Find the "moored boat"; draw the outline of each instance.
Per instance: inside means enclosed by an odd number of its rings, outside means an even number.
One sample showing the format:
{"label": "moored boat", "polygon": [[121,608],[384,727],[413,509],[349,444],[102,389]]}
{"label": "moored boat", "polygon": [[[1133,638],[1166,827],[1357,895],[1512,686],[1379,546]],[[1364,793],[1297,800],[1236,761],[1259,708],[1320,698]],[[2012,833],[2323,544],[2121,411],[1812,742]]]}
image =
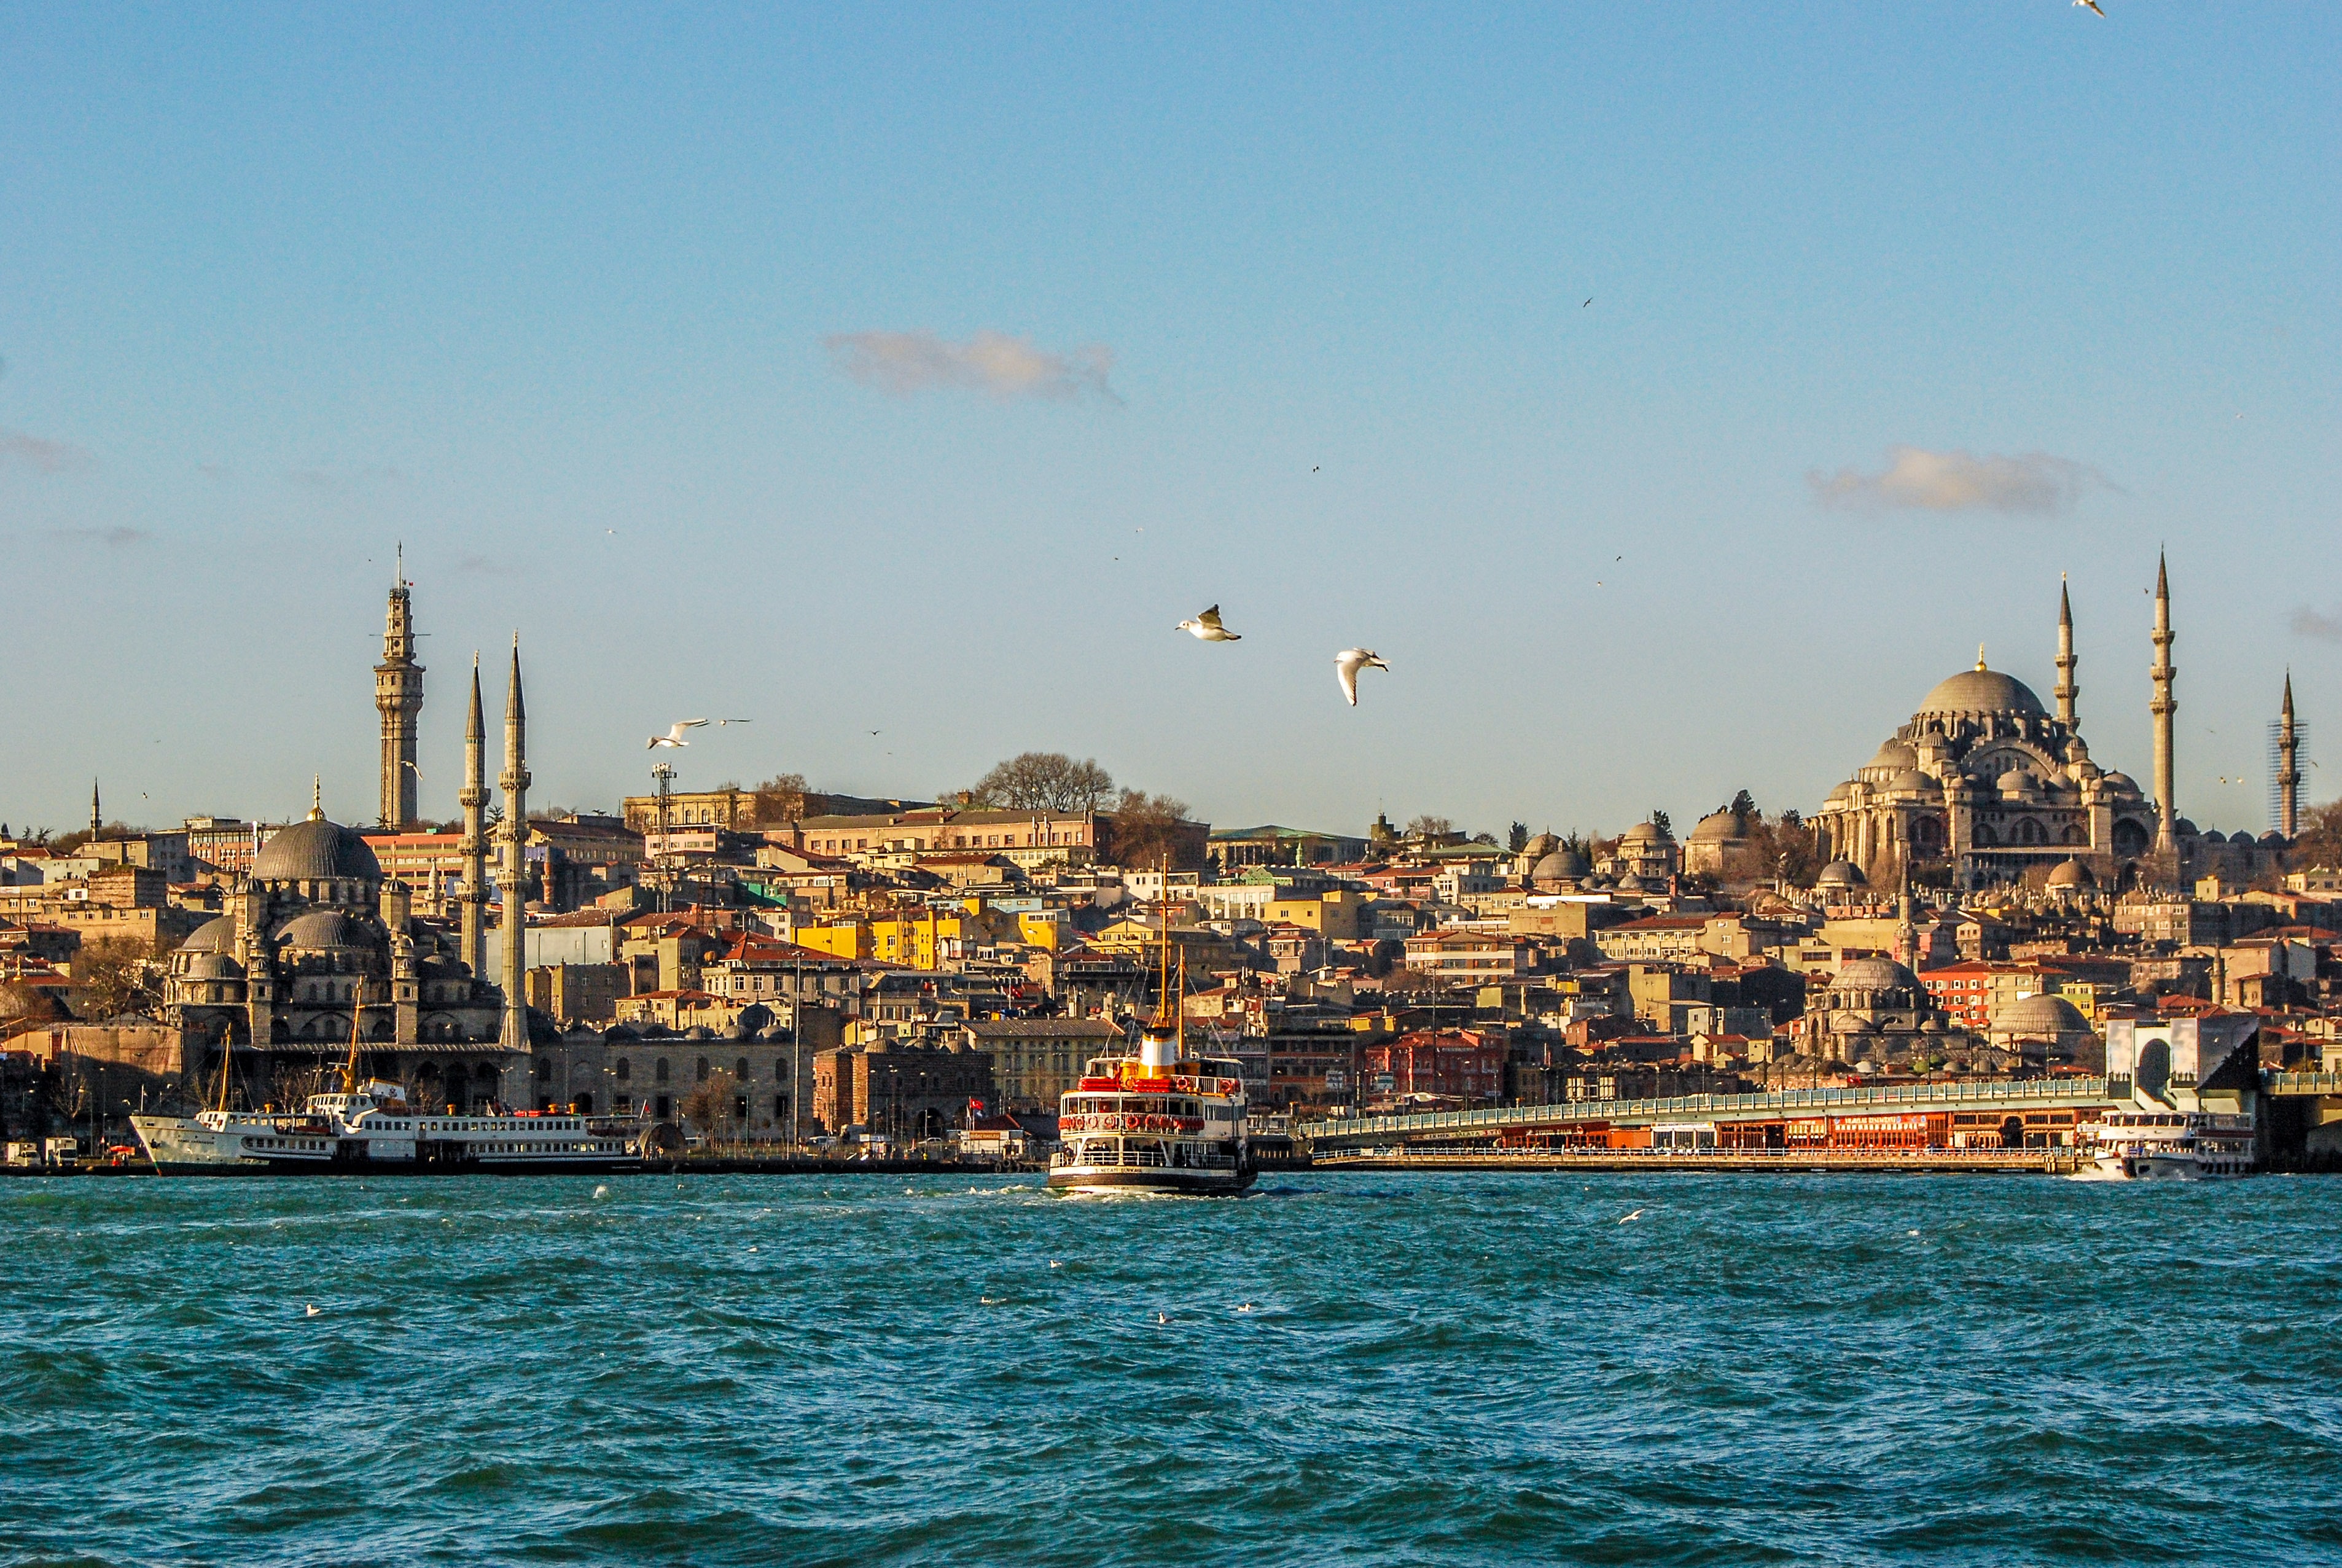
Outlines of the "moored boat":
{"label": "moored boat", "polygon": [[2103,1181],[2157,1179],[2194,1180],[2250,1174],[2256,1164],[2255,1129],[2252,1116],[2170,1110],[2126,1109],[2108,1111],[2077,1129],[2081,1164],[2072,1174],[2076,1179]]}

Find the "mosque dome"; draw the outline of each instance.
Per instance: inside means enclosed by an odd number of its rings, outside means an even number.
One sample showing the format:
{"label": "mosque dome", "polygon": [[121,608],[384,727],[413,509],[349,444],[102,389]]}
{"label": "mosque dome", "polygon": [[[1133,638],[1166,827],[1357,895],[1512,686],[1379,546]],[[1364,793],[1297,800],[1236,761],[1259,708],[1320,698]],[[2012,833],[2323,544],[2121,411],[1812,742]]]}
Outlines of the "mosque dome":
{"label": "mosque dome", "polygon": [[329,910],[317,910],[294,918],[277,934],[280,945],[290,950],[315,952],[362,949],[369,946],[360,928],[344,914]]}
{"label": "mosque dome", "polygon": [[1868,764],[1868,768],[1890,774],[1916,766],[1918,761],[1917,752],[1910,744],[1892,738],[1881,744]]}
{"label": "mosque dome", "polygon": [[383,874],[374,852],[355,831],[327,821],[315,812],[307,820],[285,826],[265,843],[254,862],[252,878],[261,883],[288,883],[351,879],[379,883]]}
{"label": "mosque dome", "polygon": [[1621,838],[1621,845],[1644,843],[1665,844],[1673,842],[1671,834],[1649,821],[1644,821],[1627,829]]}
{"label": "mosque dome", "polygon": [[2043,782],[2036,773],[2028,768],[2018,766],[2008,769],[1997,781],[1997,789],[2005,799],[2034,799],[2042,793]]}
{"label": "mosque dome", "polygon": [[2048,874],[2046,885],[2050,888],[2070,887],[2083,889],[2094,888],[2097,884],[2096,875],[2087,864],[2077,859],[2069,858],[2057,864]]}
{"label": "mosque dome", "polygon": [[1534,865],[1544,858],[1561,847],[1561,841],[1555,835],[1547,832],[1535,834],[1527,840],[1519,853]]}
{"label": "mosque dome", "polygon": [[2139,794],[2137,784],[2132,778],[2117,770],[2103,774],[2100,782],[2109,793],[2134,796]]}
{"label": "mosque dome", "polygon": [[1541,883],[1581,880],[1589,874],[1591,869],[1583,856],[1564,847],[1549,851],[1535,863],[1531,871],[1531,880]]}
{"label": "mosque dome", "polygon": [[2194,838],[2197,836],[2199,830],[2192,821],[2181,816],[2174,823],[2173,831],[2175,836]]}
{"label": "mosque dome", "polygon": [[232,916],[221,915],[200,925],[181,944],[179,951],[190,954],[226,954],[234,952],[235,938],[235,922]]}
{"label": "mosque dome", "polygon": [[195,955],[185,969],[185,978],[191,980],[240,980],[245,978],[245,971],[232,957],[219,951],[205,951]]}
{"label": "mosque dome", "polygon": [[1927,794],[1934,793],[1939,786],[1938,781],[1914,767],[1902,770],[1890,780],[1887,787],[1891,791]]}
{"label": "mosque dome", "polygon": [[1916,988],[1919,984],[1912,972],[1902,964],[1886,957],[1871,956],[1849,960],[1841,966],[1830,982],[1830,989],[1877,992]]}
{"label": "mosque dome", "polygon": [[1691,841],[1696,843],[1712,843],[1734,841],[1746,836],[1746,820],[1726,809],[1702,818],[1690,834]]}
{"label": "mosque dome", "polygon": [[1618,878],[1615,884],[1615,891],[1639,893],[1656,890],[1656,884],[1636,874],[1630,873]]}
{"label": "mosque dome", "polygon": [[1995,1034],[2010,1034],[2047,1038],[2072,1033],[2091,1033],[2091,1026],[2078,1010],[2063,997],[2043,994],[2020,998],[2004,1004],[1993,1012],[1990,1027]]}
{"label": "mosque dome", "polygon": [[1989,670],[1980,661],[1975,668],[1961,672],[1939,683],[1922,702],[1917,711],[1921,714],[2008,714],[2028,716],[2046,716],[2047,712],[2034,693],[2024,684],[2005,674]]}
{"label": "mosque dome", "polygon": [[1817,875],[1815,886],[1818,888],[1857,888],[1867,884],[1867,878],[1858,866],[1847,860],[1837,860],[1826,864]]}

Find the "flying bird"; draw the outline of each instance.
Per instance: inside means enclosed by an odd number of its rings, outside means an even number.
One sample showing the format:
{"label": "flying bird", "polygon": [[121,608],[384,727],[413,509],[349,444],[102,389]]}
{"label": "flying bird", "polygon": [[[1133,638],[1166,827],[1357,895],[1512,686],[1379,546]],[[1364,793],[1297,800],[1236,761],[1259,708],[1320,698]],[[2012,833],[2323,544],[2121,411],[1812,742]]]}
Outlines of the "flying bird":
{"label": "flying bird", "polygon": [[719,727],[733,724],[752,723],[753,719],[744,718],[725,718],[716,721]]}
{"label": "flying bird", "polygon": [[1592,297],[1590,296],[1582,304],[1581,309],[1589,307],[1592,302]]}
{"label": "flying bird", "polygon": [[1176,629],[1186,631],[1200,641],[1225,642],[1241,640],[1240,635],[1225,628],[1218,607],[1216,604],[1194,618],[1178,623]]}
{"label": "flying bird", "polygon": [[1389,667],[1374,651],[1361,648],[1350,648],[1338,653],[1335,660],[1341,688],[1349,704],[1354,706],[1357,704],[1356,686],[1358,672],[1364,668],[1378,668],[1387,671]]}
{"label": "flying bird", "polygon": [[1619,1218],[1617,1223],[1622,1224],[1640,1218],[1645,1211],[1639,1208]]}
{"label": "flying bird", "polygon": [[676,722],[665,736],[653,735],[646,741],[646,749],[667,748],[679,748],[689,744],[684,737],[688,729],[706,725],[709,721],[704,718]]}
{"label": "flying bird", "polygon": [[1312,472],[1316,473],[1320,471],[1322,465],[1313,465]]}
{"label": "flying bird", "polygon": [[2106,15],[2098,5],[2097,0],[2073,0],[2074,5],[2078,7],[2085,6],[2103,18]]}

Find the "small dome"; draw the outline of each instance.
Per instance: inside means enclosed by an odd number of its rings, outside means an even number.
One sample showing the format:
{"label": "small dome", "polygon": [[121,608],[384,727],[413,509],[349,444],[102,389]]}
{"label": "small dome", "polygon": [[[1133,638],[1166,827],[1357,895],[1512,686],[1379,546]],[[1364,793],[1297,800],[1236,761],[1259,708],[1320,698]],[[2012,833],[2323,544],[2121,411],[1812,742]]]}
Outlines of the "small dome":
{"label": "small dome", "polygon": [[1841,783],[1830,791],[1826,800],[1826,805],[1837,805],[1843,804],[1851,797],[1857,786],[1857,781],[1849,780]]}
{"label": "small dome", "polygon": [[1540,833],[1530,837],[1519,853],[1529,860],[1533,864],[1561,847],[1561,841],[1555,835],[1549,833]]}
{"label": "small dome", "polygon": [[2027,716],[2047,716],[2039,699],[2022,683],[2005,674],[1989,670],[1980,661],[1975,668],[1959,673],[1939,683],[1921,703],[1918,714],[2012,714]]}
{"label": "small dome", "polygon": [[2136,795],[2139,793],[2136,783],[2132,778],[2119,771],[2112,771],[2102,774],[2100,782],[2108,792],[2120,794]]}
{"label": "small dome", "polygon": [[1990,1026],[1993,1032],[2047,1037],[2073,1033],[2091,1033],[2090,1024],[2071,1003],[2059,996],[2044,994],[2020,998],[2002,1005],[1993,1013]]}
{"label": "small dome", "polygon": [[383,874],[375,854],[358,833],[315,815],[283,828],[266,841],[255,859],[252,875],[256,882],[270,883],[349,879],[380,882]]}
{"label": "small dome", "polygon": [[1648,820],[1628,828],[1621,839],[1621,846],[1638,844],[1670,844],[1674,842],[1671,834]]}
{"label": "small dome", "polygon": [[292,919],[278,934],[278,944],[289,950],[318,952],[359,949],[369,945],[357,925],[346,916],[335,911],[315,911]]}
{"label": "small dome", "polygon": [[236,933],[235,918],[223,914],[200,925],[181,944],[180,951],[190,954],[228,954],[234,951]]}
{"label": "small dome", "polygon": [[1997,786],[2002,797],[2008,799],[2027,799],[2036,797],[2042,792],[2042,782],[2038,775],[2029,768],[2018,766],[2009,769],[1999,777]]}
{"label": "small dome", "polygon": [[242,980],[245,973],[232,956],[215,951],[205,951],[197,954],[189,963],[185,972],[185,978],[192,980]]}
{"label": "small dome", "polygon": [[1746,836],[1746,820],[1726,810],[1709,814],[1702,819],[1695,827],[1690,836],[1693,842],[1708,843],[1737,841]]}
{"label": "small dome", "polygon": [[2193,838],[2198,836],[2199,830],[2192,821],[2181,816],[2175,822],[2173,830],[2175,836]]}
{"label": "small dome", "polygon": [[2046,885],[2051,888],[2094,888],[2097,884],[2096,875],[2087,864],[2079,860],[2070,858],[2060,863],[2049,873]]}
{"label": "small dome", "polygon": [[1842,1011],[1831,1017],[1830,1033],[1843,1034],[1877,1033],[1879,1029],[1877,1024],[1855,1013]]}
{"label": "small dome", "polygon": [[1934,794],[1940,788],[1937,781],[1915,767],[1902,770],[1890,779],[1887,787],[1891,791],[1921,794]]}
{"label": "small dome", "polygon": [[1847,888],[1860,887],[1867,884],[1867,878],[1859,867],[1847,860],[1837,860],[1826,864],[1817,875],[1816,884],[1817,888]]}
{"label": "small dome", "polygon": [[1637,893],[1656,891],[1655,884],[1635,874],[1629,873],[1618,878],[1615,884],[1615,891]]}
{"label": "small dome", "polygon": [[2283,848],[2287,842],[2281,832],[2274,828],[2262,834],[2257,842],[2261,845],[2275,848]]}
{"label": "small dome", "polygon": [[719,1038],[713,1029],[705,1025],[696,1025],[685,1032],[683,1037],[693,1041],[711,1041]]}

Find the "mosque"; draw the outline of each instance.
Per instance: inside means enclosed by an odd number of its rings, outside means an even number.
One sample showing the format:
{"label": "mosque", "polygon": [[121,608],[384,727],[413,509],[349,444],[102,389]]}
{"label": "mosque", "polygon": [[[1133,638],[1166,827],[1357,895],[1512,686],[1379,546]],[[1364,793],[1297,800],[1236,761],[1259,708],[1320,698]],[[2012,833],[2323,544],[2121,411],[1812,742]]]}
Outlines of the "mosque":
{"label": "mosque", "polygon": [[2176,812],[2173,774],[2174,665],[2167,572],[2159,559],[2153,637],[2154,793],[2094,761],[2077,724],[2074,633],[2069,600],[2061,586],[2054,714],[2022,681],[1977,663],[1936,684],[1909,720],[1810,817],[1820,852],[1838,879],[1888,885],[1907,873],[1944,866],[1963,890],[2022,881],[2035,870],[2052,889],[2182,885],[2207,874],[2243,880],[2275,867],[2296,827],[2298,775],[2289,677],[2279,734],[2280,827],[2258,837],[2203,833]]}
{"label": "mosque", "polygon": [[[477,662],[473,671],[462,790],[464,884],[455,895],[460,919],[453,933],[414,918],[408,887],[386,876],[360,833],[326,819],[316,792],[307,818],[269,836],[216,916],[170,954],[165,988],[165,1021],[184,1030],[189,1068],[205,1076],[217,1072],[222,1054],[255,1055],[238,1073],[265,1080],[274,1065],[334,1060],[359,1041],[363,1070],[391,1080],[429,1080],[433,1102],[467,1107],[481,1100],[519,1103],[530,1059],[529,1024],[522,998],[482,979],[486,954],[487,854],[493,835],[505,914],[497,925],[505,975],[522,974],[522,894],[526,812],[525,721],[518,645],[515,639],[505,725],[504,817],[492,834],[486,824],[485,740]],[[376,704],[382,721],[382,821],[395,831],[415,818],[415,731],[423,702],[423,668],[415,663],[409,589],[402,573],[390,594],[384,664],[375,669]]]}

